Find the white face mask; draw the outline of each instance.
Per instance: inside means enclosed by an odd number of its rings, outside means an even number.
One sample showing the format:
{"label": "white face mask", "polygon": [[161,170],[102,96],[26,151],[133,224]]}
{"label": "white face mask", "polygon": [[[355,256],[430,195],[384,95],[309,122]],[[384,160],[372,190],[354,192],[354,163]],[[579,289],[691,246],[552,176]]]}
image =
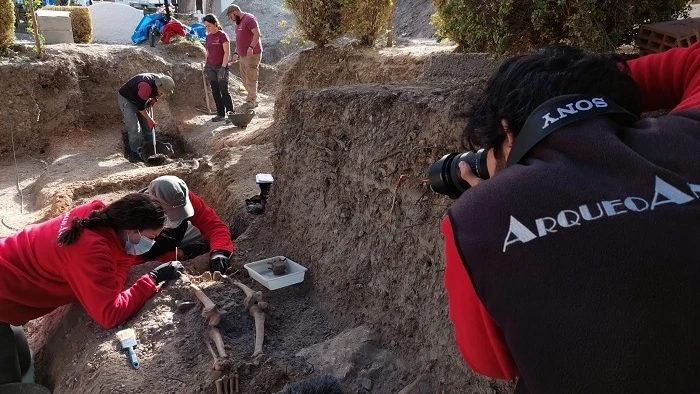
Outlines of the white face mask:
{"label": "white face mask", "polygon": [[140,239],[138,243],[133,243],[127,238],[125,246],[125,250],[127,254],[136,255],[141,255],[146,253],[152,248],[156,241],[148,238],[141,235],[139,230]]}
{"label": "white face mask", "polygon": [[179,227],[182,224],[183,220],[175,221],[170,221],[170,219],[168,218],[166,218],[166,222],[164,226],[165,228],[169,228],[171,229]]}

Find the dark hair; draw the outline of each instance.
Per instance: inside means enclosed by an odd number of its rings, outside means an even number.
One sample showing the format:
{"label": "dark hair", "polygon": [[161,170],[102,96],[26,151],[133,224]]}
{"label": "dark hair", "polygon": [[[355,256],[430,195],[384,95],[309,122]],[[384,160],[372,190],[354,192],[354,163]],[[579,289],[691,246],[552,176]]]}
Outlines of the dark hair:
{"label": "dark hair", "polygon": [[222,30],[222,27],[218,19],[215,15],[210,13],[210,14],[205,15],[202,20],[204,21],[202,22],[206,22],[210,23],[214,25],[219,29],[217,30]]}
{"label": "dark hair", "polygon": [[506,60],[490,78],[485,89],[466,115],[469,120],[461,138],[464,147],[469,149],[499,147],[506,135],[501,123],[501,119],[506,119],[512,132],[517,136],[529,115],[542,103],[555,97],[568,94],[598,94],[603,95],[634,114],[640,115],[640,92],[638,86],[629,74],[629,68],[625,60],[621,55],[613,54],[587,53],[577,48],[564,45],[553,45],[529,54],[515,56]]}
{"label": "dark hair", "polygon": [[147,194],[139,193],[131,193],[101,209],[92,211],[87,218],[81,219],[76,217],[71,221],[70,228],[60,234],[58,240],[60,244],[68,245],[76,241],[84,228],[88,229],[106,227],[116,230],[129,229],[155,229],[163,227],[166,219],[165,210],[157,199]]}

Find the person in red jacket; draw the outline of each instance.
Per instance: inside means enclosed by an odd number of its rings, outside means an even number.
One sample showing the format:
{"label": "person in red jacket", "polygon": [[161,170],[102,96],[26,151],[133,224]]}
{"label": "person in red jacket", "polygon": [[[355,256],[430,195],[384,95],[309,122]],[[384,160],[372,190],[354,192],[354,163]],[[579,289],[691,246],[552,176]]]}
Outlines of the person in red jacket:
{"label": "person in red jacket", "polygon": [[20,326],[71,302],[79,301],[89,315],[100,325],[108,329],[121,323],[138,311],[157,290],[157,285],[161,282],[179,277],[182,266],[177,262],[163,264],[141,277],[129,289],[123,289],[128,274],[135,261],[135,257],[148,251],[163,228],[166,218],[164,209],[157,199],[141,193],[132,193],[108,205],[98,200],[79,206],[60,216],[42,223],[28,226],[12,236],[0,238],[0,384],[18,382],[28,367],[29,353]]}
{"label": "person in red jacket", "polygon": [[210,270],[224,272],[230,265],[229,259],[234,249],[229,228],[222,222],[213,209],[208,206],[202,199],[190,191],[186,183],[178,177],[167,175],[152,180],[145,192],[158,199],[165,208],[167,219],[163,233],[158,237],[152,249],[144,255],[145,261],[151,260],[166,261],[177,259],[184,260],[209,252],[210,256]]}
{"label": "person in red jacket", "polygon": [[[700,43],[688,48],[678,48],[626,62],[620,55],[587,53],[567,46],[556,46],[506,60],[490,79],[482,95],[472,107],[463,137],[467,148],[485,148],[489,180],[479,179],[467,163],[459,163],[460,177],[471,186],[453,204],[443,222],[446,266],[444,279],[458,350],[474,371],[496,379],[518,379],[516,393],[700,393],[700,303],[698,278],[700,213]],[[671,110],[662,116],[639,119],[642,111]]]}

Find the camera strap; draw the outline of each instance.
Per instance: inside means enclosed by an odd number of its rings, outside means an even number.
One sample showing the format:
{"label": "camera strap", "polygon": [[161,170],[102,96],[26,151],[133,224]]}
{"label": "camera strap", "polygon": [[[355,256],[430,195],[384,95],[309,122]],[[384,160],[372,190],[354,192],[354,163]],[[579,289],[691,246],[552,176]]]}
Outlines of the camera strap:
{"label": "camera strap", "polygon": [[622,125],[632,124],[639,118],[628,111],[602,95],[580,94],[558,96],[549,100],[537,107],[527,119],[522,129],[515,139],[508,158],[506,166],[508,167],[518,163],[538,143],[556,130],[575,122],[601,115],[611,115],[616,122]]}

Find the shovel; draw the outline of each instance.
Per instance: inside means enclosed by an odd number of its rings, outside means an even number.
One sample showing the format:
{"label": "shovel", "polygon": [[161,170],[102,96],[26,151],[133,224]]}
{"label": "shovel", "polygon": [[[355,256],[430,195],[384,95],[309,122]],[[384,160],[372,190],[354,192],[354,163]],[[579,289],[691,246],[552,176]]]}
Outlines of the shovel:
{"label": "shovel", "polygon": [[[144,159],[147,164],[152,166],[163,165],[167,161],[168,157],[166,154],[160,153],[157,152],[156,133],[155,125],[151,131],[153,153]],[[148,110],[149,115],[153,120],[153,107],[151,106]]]}

